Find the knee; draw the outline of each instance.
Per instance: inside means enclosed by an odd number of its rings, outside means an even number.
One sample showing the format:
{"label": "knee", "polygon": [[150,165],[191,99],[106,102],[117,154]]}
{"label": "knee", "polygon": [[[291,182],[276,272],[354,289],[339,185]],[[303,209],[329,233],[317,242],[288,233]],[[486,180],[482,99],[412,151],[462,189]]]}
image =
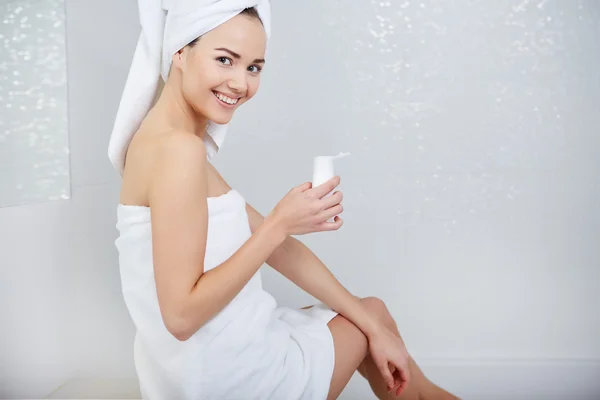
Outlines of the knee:
{"label": "knee", "polygon": [[360,299],[361,302],[367,309],[370,312],[380,320],[383,324],[391,329],[398,330],[396,322],[389,311],[384,301],[376,297],[368,297]]}
{"label": "knee", "polygon": [[360,300],[363,305],[372,312],[382,316],[389,315],[389,311],[384,301],[377,297],[370,296],[370,297],[361,298]]}

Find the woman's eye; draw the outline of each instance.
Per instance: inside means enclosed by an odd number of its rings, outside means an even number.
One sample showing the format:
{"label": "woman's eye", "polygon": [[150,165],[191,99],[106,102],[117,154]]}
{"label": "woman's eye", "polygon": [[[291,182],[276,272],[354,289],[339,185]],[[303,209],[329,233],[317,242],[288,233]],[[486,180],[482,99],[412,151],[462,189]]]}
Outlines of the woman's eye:
{"label": "woman's eye", "polygon": [[[249,70],[252,72],[256,73],[261,72],[262,68],[256,65],[253,65],[249,67]],[[254,67],[254,71],[253,69]]]}
{"label": "woman's eye", "polygon": [[231,60],[227,57],[220,57],[216,59],[218,60],[218,61],[226,65],[231,65]]}

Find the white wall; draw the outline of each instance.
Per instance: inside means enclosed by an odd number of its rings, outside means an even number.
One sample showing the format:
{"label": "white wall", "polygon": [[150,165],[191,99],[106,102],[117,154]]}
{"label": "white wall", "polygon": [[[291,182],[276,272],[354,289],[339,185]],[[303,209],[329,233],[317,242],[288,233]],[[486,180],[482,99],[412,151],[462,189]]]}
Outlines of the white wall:
{"label": "white wall", "polygon": [[[312,156],[350,150],[354,155],[338,162],[345,198],[345,227],[336,233],[301,237],[351,291],[360,296],[377,295],[387,302],[413,355],[432,378],[467,399],[592,399],[600,396],[600,297],[595,287],[600,280],[598,241],[600,237],[598,135],[600,94],[599,49],[600,7],[593,1],[489,1],[415,2],[299,2],[275,2],[273,38],[261,90],[254,101],[241,108],[215,166],[260,211],[267,213],[290,187],[310,179]],[[136,2],[67,1],[72,201],[0,209],[0,237],[2,241],[2,349],[0,398],[41,397],[66,382],[53,396],[136,396],[131,353],[132,327],[121,298],[114,240],[118,182],[106,158],[107,141],[138,33]],[[267,268],[263,269],[265,285],[284,305],[303,306],[314,301]],[[369,399],[367,384],[356,376],[343,395],[343,399]]]}
{"label": "white wall", "polygon": [[[113,242],[115,238],[115,206],[118,201],[118,182],[106,158],[107,141],[137,34],[137,6],[135,2],[93,2],[67,1],[67,46],[69,90],[69,114],[71,157],[71,200],[18,207],[0,208],[1,269],[0,286],[0,398],[42,398],[75,377],[133,378],[134,374],[131,356],[132,325],[120,295],[117,260]],[[109,54],[114,54],[119,62],[113,66]],[[109,30],[105,26],[115,26],[119,30]]]}

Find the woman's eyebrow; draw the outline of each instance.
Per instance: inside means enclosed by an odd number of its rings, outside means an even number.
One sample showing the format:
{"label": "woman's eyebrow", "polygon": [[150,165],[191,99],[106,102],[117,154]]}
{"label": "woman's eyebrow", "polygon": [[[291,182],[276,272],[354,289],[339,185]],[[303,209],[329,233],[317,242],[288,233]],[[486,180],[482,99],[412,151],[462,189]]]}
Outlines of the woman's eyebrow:
{"label": "woman's eyebrow", "polygon": [[[214,50],[223,51],[224,51],[228,53],[233,57],[236,59],[240,59],[241,57],[240,55],[226,48],[217,48]],[[256,59],[252,62],[255,63],[265,63],[265,60],[263,59]]]}

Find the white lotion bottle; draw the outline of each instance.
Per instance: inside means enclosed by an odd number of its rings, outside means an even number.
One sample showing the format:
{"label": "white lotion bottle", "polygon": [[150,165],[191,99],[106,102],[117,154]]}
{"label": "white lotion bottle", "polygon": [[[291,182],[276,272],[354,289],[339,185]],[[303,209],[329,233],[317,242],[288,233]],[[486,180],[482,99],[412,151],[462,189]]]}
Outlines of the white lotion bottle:
{"label": "white lotion bottle", "polygon": [[[334,160],[350,155],[351,153],[347,152],[345,153],[341,153],[335,156],[318,156],[314,158],[313,165],[313,173],[312,188],[316,187],[324,183],[335,176],[334,167]],[[323,197],[325,198],[333,194],[334,190],[333,190]],[[326,222],[333,222],[335,218],[331,218]]]}

